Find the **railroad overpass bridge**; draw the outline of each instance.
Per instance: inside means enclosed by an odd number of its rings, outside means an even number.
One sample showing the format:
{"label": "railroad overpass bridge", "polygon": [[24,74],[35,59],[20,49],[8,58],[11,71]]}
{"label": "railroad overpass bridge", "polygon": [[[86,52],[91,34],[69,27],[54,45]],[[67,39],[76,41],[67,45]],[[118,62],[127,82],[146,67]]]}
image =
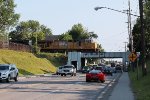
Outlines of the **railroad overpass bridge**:
{"label": "railroad overpass bridge", "polygon": [[131,52],[99,52],[89,53],[75,52],[69,52],[68,55],[68,64],[72,64],[76,66],[77,70],[80,70],[81,68],[81,66],[85,66],[87,61],[86,59],[89,58],[100,58],[98,59],[107,58],[122,58],[122,61],[125,66],[126,62],[129,62],[128,57],[130,53]]}

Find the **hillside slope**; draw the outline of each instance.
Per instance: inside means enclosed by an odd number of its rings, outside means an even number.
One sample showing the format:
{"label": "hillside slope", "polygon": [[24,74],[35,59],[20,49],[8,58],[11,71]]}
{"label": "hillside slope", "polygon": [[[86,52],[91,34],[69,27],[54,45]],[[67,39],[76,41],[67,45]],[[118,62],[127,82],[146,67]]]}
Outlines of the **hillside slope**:
{"label": "hillside slope", "polygon": [[20,75],[29,75],[40,74],[52,72],[55,72],[56,70],[55,66],[49,61],[47,59],[43,58],[38,58],[31,53],[24,52],[20,52],[11,50],[6,50],[0,49],[0,64],[15,64],[19,70]]}

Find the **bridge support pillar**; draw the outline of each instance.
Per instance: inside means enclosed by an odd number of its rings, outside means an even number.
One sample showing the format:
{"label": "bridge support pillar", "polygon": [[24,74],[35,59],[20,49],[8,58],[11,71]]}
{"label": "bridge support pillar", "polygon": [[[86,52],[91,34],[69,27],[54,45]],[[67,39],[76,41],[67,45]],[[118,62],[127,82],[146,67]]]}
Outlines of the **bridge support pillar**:
{"label": "bridge support pillar", "polygon": [[82,69],[81,68],[81,52],[68,52],[68,62],[66,63],[71,64],[73,64],[76,68],[78,70]]}

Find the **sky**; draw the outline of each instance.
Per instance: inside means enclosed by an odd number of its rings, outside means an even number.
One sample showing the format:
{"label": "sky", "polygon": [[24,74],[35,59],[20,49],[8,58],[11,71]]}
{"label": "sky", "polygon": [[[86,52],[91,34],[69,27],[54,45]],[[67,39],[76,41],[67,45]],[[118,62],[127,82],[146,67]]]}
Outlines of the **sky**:
{"label": "sky", "polygon": [[[96,39],[97,42],[102,45],[102,47],[105,51],[110,52],[125,51],[125,43],[123,42],[128,42],[128,37],[127,20],[127,15],[119,12],[114,11],[107,9],[103,9],[96,11],[93,9],[96,7],[106,7],[122,11],[128,9],[128,0],[15,0],[15,4],[18,6],[15,8],[15,12],[21,14],[20,21],[35,20],[39,21],[40,23],[46,26],[51,29],[54,35],[58,35],[66,32],[71,29],[73,25],[80,23],[90,32],[94,32],[94,33],[98,34],[98,39]],[[131,9],[132,14],[134,14],[139,15],[138,0],[131,0]],[[132,27],[136,21],[136,17],[132,17]]]}

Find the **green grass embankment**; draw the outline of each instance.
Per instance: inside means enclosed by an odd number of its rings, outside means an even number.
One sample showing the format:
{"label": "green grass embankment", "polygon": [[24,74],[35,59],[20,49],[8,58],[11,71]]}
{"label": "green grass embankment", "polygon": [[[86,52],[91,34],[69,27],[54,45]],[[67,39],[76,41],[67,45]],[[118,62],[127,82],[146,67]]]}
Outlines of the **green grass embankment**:
{"label": "green grass embankment", "polygon": [[0,49],[0,64],[15,64],[19,70],[19,74],[22,75],[32,75],[39,74],[48,73],[52,73],[56,71],[56,69],[55,65],[50,62],[50,61],[45,58],[38,58],[34,55],[32,53],[22,52],[15,51],[11,50],[6,50]]}
{"label": "green grass embankment", "polygon": [[49,60],[54,66],[58,67],[62,65],[65,65],[67,62],[67,58],[65,54],[63,53],[41,53],[37,55],[37,56],[41,58],[45,58]]}
{"label": "green grass embankment", "polygon": [[129,72],[129,75],[131,80],[131,84],[133,91],[135,94],[135,96],[136,100],[150,100],[150,60],[148,61],[147,62],[147,76],[144,76],[143,78],[142,73],[141,66],[139,66],[139,77],[137,80],[137,70],[134,72]]}

